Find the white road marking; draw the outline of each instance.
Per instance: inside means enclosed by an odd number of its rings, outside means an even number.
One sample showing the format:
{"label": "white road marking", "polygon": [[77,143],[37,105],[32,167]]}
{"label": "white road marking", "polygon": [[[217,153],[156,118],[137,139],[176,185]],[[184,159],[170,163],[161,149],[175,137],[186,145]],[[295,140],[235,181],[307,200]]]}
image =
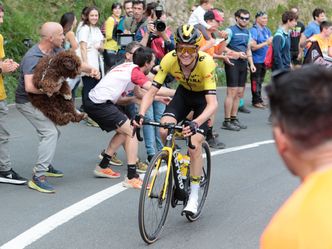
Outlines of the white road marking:
{"label": "white road marking", "polygon": [[[24,248],[39,239],[53,230],[79,215],[99,204],[104,201],[126,190],[126,188],[122,187],[122,182],[103,190],[80,201],[64,209],[42,221],[16,237],[1,246],[0,249],[17,249]],[[242,150],[259,147],[259,146],[274,143],[274,140],[267,140],[240,146],[214,151],[210,154],[213,156],[219,155]]]}
{"label": "white road marking", "polygon": [[16,237],[0,247],[2,249],[15,249],[24,248],[42,237],[61,225],[67,222],[75,217],[92,208],[102,202],[118,194],[127,189],[127,188],[122,187],[122,183],[118,183],[118,184],[103,190],[80,201],[64,209],[42,221]]}

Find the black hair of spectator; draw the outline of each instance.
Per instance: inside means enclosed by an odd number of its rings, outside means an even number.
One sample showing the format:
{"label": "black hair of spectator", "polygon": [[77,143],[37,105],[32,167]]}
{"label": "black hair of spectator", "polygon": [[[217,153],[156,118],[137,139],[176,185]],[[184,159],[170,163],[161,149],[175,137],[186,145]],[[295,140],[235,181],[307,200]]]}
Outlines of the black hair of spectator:
{"label": "black hair of spectator", "polygon": [[1,3],[0,6],[0,12],[4,12],[4,7]]}
{"label": "black hair of spectator", "polygon": [[332,22],[330,21],[323,21],[320,25],[320,31],[322,32],[324,28],[328,28],[332,26]]}
{"label": "black hair of spectator", "polygon": [[133,3],[133,0],[125,0],[123,3],[123,7],[124,9],[126,4],[127,5],[129,3]]}
{"label": "black hair of spectator", "polygon": [[283,13],[282,16],[282,23],[285,24],[289,21],[297,20],[298,19],[298,15],[291,11],[287,11]]}
{"label": "black hair of spectator", "polygon": [[82,9],[81,14],[81,21],[84,21],[86,18],[86,12],[89,7],[87,6],[86,6]]}
{"label": "black hair of spectator", "polygon": [[315,8],[312,13],[313,18],[315,21],[317,17],[318,18],[320,14],[325,13],[325,11],[324,10],[319,8]]}
{"label": "black hair of spectator", "polygon": [[286,134],[301,148],[307,148],[314,147],[332,139],[332,84],[332,70],[320,65],[309,65],[296,70],[285,72],[281,71],[280,76],[272,76],[272,80],[270,85],[265,88],[269,98],[272,121],[272,125],[277,125]]}
{"label": "black hair of spectator", "polygon": [[239,9],[234,13],[235,17],[240,17],[242,13],[243,14],[246,15],[250,15],[250,12],[248,10],[244,9]]}
{"label": "black hair of spectator", "polygon": [[112,4],[111,9],[112,10],[118,7],[121,9],[122,9],[122,7],[121,3],[117,2],[116,2]]}
{"label": "black hair of spectator", "polygon": [[132,53],[132,49],[135,47],[143,47],[143,45],[137,41],[133,41],[131,42],[126,46],[125,51],[125,52]]}
{"label": "black hair of spectator", "polygon": [[83,21],[83,25],[89,25],[90,27],[89,16],[90,12],[94,10],[95,10],[99,13],[97,14],[100,14],[99,9],[98,11],[97,7],[93,6],[89,7],[88,7],[85,12],[85,19]]}
{"label": "black hair of spectator", "polygon": [[145,0],[133,0],[133,6],[142,4],[144,11],[146,8],[146,4]]}
{"label": "black hair of spectator", "polygon": [[73,23],[75,19],[75,14],[72,12],[68,12],[64,14],[63,14],[60,20],[60,23],[63,28],[64,32],[65,35],[67,32],[71,30]]}
{"label": "black hair of spectator", "polygon": [[151,15],[155,13],[154,11],[159,4],[156,2],[151,2],[147,4],[145,13],[146,17],[150,17]]}
{"label": "black hair of spectator", "polygon": [[139,66],[139,67],[143,67],[145,64],[146,63],[150,63],[154,58],[153,51],[151,48],[145,47],[140,47],[134,52],[133,57],[133,63]]}

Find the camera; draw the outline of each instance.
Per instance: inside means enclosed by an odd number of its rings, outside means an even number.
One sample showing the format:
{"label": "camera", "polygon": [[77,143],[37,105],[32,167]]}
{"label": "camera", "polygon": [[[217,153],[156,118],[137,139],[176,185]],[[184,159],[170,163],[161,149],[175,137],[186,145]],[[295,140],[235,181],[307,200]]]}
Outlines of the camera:
{"label": "camera", "polygon": [[31,38],[26,38],[22,40],[23,44],[28,48],[31,48],[34,44],[34,43]]}
{"label": "camera", "polygon": [[161,21],[160,19],[163,13],[163,6],[159,4],[155,9],[155,14],[157,18],[157,19],[154,23],[155,29],[160,32],[161,32],[165,31],[166,27],[166,26],[165,22]]}
{"label": "camera", "polygon": [[118,45],[122,48],[120,49],[124,49],[127,45],[133,41],[134,41],[134,34],[118,34],[117,37],[117,41]]}

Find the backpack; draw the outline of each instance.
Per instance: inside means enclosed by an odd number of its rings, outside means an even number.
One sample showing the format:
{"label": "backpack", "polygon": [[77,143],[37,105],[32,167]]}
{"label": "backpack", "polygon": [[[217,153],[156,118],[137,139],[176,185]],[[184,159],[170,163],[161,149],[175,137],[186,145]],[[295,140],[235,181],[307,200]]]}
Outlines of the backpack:
{"label": "backpack", "polygon": [[[116,41],[117,40],[118,28],[118,22],[112,15],[111,17],[113,18],[114,22],[113,30],[112,35],[112,39]],[[107,20],[107,18],[102,24],[100,28],[101,32],[106,39],[106,35],[105,24]]]}
{"label": "backpack", "polygon": [[[273,65],[273,56],[274,58],[273,49],[273,44],[270,44],[267,51],[264,61],[264,66],[265,64],[266,69],[271,69]],[[284,48],[285,44],[285,39],[280,31],[277,31],[274,36],[276,36],[278,35],[282,37],[282,48]]]}

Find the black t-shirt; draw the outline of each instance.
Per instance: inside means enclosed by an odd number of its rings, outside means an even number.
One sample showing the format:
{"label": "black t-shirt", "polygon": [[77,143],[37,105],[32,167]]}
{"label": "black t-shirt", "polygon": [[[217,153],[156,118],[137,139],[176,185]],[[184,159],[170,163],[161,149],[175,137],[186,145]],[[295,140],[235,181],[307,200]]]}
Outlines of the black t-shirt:
{"label": "black t-shirt", "polygon": [[298,52],[298,48],[301,35],[304,32],[305,28],[304,24],[302,22],[298,21],[296,27],[292,28],[290,32],[290,38],[291,42],[290,51],[293,52]]}

